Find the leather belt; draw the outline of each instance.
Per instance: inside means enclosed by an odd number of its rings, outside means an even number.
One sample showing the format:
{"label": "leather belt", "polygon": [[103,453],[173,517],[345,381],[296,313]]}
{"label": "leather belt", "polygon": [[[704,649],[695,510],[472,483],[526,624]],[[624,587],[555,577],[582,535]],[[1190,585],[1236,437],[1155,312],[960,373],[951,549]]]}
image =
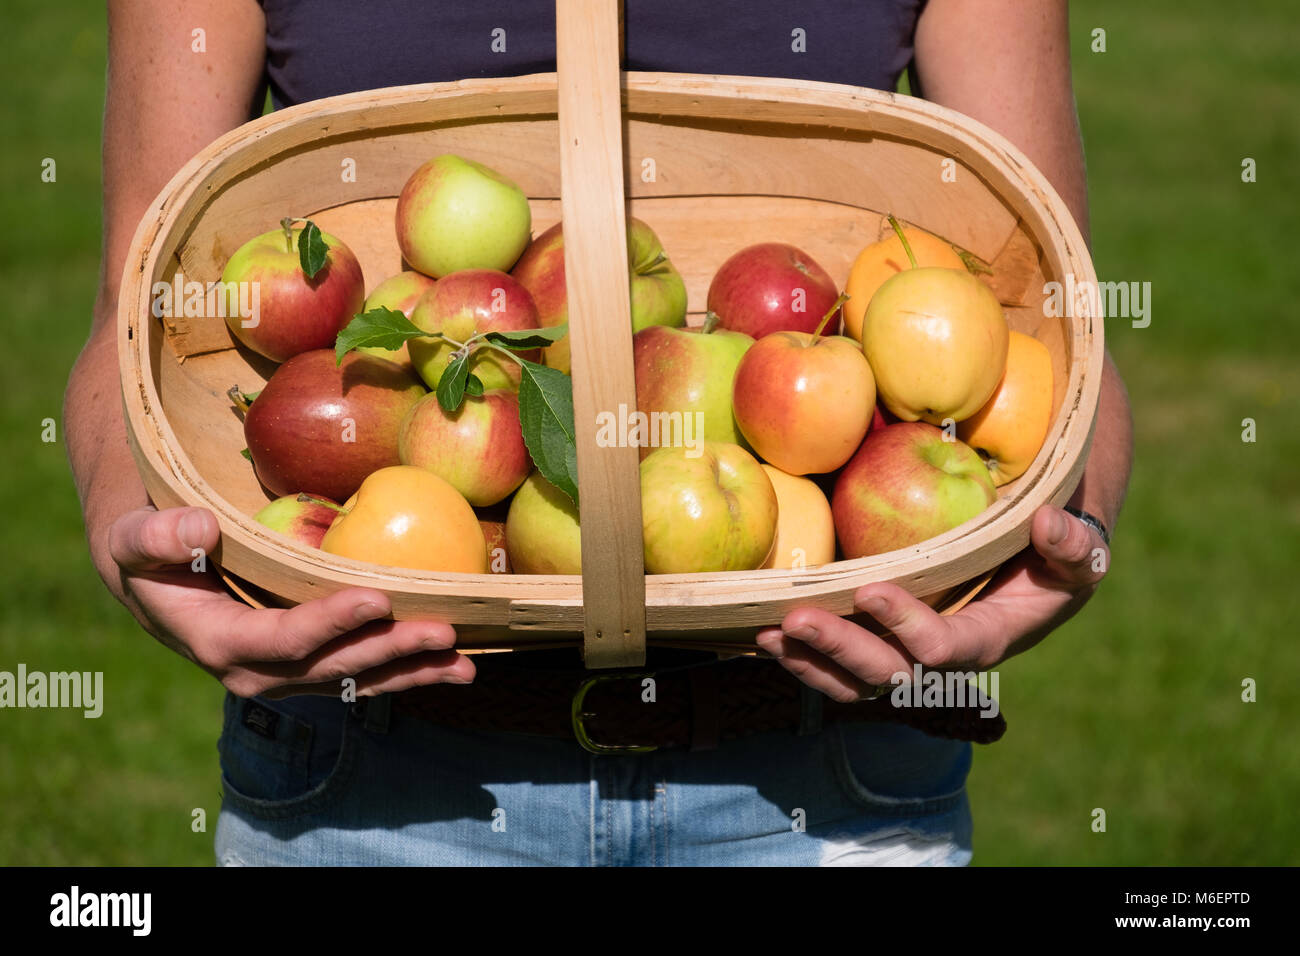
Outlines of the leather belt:
{"label": "leather belt", "polygon": [[[641,753],[658,749],[710,750],[724,740],[770,731],[810,732],[805,686],[774,661],[738,657],[730,660],[630,671],[549,670],[480,664],[478,678],[470,685],[436,684],[393,694],[393,710],[456,729],[525,734],[557,738],[572,737],[592,753]],[[888,722],[906,725],[934,736],[980,743],[993,743],[1005,733],[1006,723],[1000,712],[990,715],[977,699],[937,706],[897,706],[888,692],[879,698],[847,704],[821,697],[821,722]]]}

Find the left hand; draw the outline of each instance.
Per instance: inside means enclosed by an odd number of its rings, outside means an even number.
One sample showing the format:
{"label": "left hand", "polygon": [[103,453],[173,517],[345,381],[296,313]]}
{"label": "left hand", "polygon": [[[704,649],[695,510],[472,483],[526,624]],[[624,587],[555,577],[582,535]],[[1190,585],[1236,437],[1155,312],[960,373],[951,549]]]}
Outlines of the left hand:
{"label": "left hand", "polygon": [[797,608],[785,617],[780,628],[760,631],[756,642],[804,683],[837,701],[851,702],[876,696],[898,671],[911,676],[914,664],[937,670],[984,670],[1033,646],[1075,614],[1095,592],[1109,565],[1110,551],[1095,530],[1063,510],[1044,505],[1035,512],[1031,525],[1031,546],[1008,561],[980,597],[953,614],[944,617],[897,585],[885,583],[866,585],[855,594],[855,607],[869,615],[892,635],[883,637],[835,614],[814,608]]}

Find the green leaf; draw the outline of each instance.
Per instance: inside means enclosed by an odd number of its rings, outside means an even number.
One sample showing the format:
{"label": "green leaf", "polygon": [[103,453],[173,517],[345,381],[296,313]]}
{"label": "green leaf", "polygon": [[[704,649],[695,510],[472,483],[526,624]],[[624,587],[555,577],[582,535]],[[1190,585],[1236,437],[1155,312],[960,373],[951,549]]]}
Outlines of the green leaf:
{"label": "green leaf", "polygon": [[341,364],[344,354],[358,347],[374,347],[396,350],[409,339],[423,337],[428,334],[413,324],[402,312],[384,307],[378,307],[363,313],[356,315],[348,325],[340,331],[336,339],[336,364]]}
{"label": "green leaf", "polygon": [[523,360],[519,395],[520,419],[524,441],[534,463],[546,479],[565,492],[578,504],[577,461],[571,378],[563,372]]}
{"label": "green leaf", "polygon": [[241,450],[241,455],[246,459],[251,462],[252,460],[252,456],[250,451],[247,447]]}
{"label": "green leaf", "polygon": [[467,394],[474,397],[478,397],[482,395],[484,391],[484,387],[482,381],[475,375],[471,373],[466,377],[465,390]]}
{"label": "green leaf", "polygon": [[567,322],[558,326],[505,332],[499,331],[490,331],[484,334],[486,341],[514,350],[527,350],[546,346],[562,338],[567,332]]}
{"label": "green leaf", "polygon": [[299,235],[298,246],[300,265],[305,274],[310,278],[314,278],[325,265],[328,249],[318,227],[308,219]]}
{"label": "green leaf", "polygon": [[437,399],[442,408],[448,412],[454,412],[462,403],[467,386],[469,358],[469,352],[457,352],[440,377],[436,390]]}

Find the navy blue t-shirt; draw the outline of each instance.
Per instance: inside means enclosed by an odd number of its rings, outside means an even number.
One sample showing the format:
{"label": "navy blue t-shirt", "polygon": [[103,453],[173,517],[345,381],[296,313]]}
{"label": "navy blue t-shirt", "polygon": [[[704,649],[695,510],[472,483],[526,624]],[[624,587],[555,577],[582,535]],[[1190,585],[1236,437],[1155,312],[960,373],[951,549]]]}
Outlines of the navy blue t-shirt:
{"label": "navy blue t-shirt", "polygon": [[[309,0],[261,0],[266,15],[268,80],[275,108],[331,95],[381,87],[492,76],[510,76],[555,70],[555,0]],[[892,91],[912,58],[915,23],[926,0],[808,0],[800,4],[767,0],[625,0],[625,70],[760,76],[818,80]]]}

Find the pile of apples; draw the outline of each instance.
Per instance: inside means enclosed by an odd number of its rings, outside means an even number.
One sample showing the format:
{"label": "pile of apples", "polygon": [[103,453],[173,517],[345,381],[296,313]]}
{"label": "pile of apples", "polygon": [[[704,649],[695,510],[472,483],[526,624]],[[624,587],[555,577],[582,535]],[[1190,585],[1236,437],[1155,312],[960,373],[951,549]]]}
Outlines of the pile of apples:
{"label": "pile of apples", "polygon": [[[652,574],[811,566],[913,546],[975,517],[996,500],[996,488],[1025,472],[1045,439],[1052,408],[1051,359],[1041,342],[1010,330],[997,299],[951,244],[889,218],[895,233],[859,252],[844,292],[808,255],[785,243],[768,242],[742,249],[726,260],[710,284],[704,328],[686,328],[686,286],[649,224],[629,218],[628,243],[637,416],[610,435],[640,447],[645,567]],[[418,167],[401,192],[394,217],[398,243],[409,269],[384,280],[366,296],[360,266],[346,244],[307,221],[291,220],[240,247],[225,267],[223,283],[260,282],[260,319],[250,328],[229,308],[228,326],[242,345],[280,364],[258,394],[229,393],[244,415],[247,456],[272,501],[254,517],[267,527],[332,554],[394,567],[450,572],[581,573],[581,522],[574,467],[562,224],[532,238],[529,204],[521,188],[495,170],[455,155],[441,155]]]}

